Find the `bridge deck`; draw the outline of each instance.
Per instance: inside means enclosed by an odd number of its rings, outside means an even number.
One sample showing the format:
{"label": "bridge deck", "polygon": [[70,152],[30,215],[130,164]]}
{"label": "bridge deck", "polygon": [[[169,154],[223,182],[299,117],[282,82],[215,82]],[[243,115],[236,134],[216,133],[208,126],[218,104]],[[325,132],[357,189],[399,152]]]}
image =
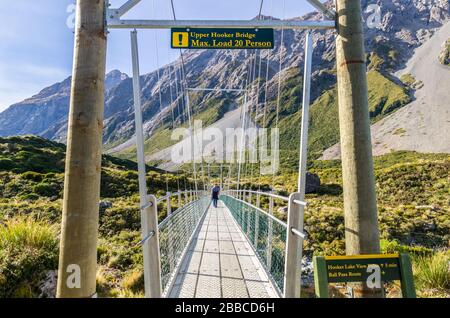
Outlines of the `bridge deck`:
{"label": "bridge deck", "polygon": [[169,295],[172,298],[200,298],[204,297],[217,298],[267,298],[278,297],[278,294],[270,281],[266,273],[247,240],[239,228],[230,212],[223,202],[219,201],[218,208],[210,207],[203,221],[193,239],[186,254]]}

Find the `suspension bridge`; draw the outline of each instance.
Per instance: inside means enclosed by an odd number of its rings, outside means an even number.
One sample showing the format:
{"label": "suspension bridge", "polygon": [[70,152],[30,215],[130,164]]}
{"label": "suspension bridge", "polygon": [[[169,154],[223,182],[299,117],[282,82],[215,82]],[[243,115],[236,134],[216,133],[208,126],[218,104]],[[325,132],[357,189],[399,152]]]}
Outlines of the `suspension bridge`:
{"label": "suspension bridge", "polygon": [[[289,198],[266,192],[246,190],[225,190],[222,194],[217,208],[209,204],[209,196],[203,191],[198,194],[192,191],[169,194],[155,202],[167,201],[168,215],[158,226],[161,264],[161,278],[162,294],[167,297],[245,297],[258,298],[281,297],[285,289],[287,225],[273,215],[275,201],[289,203]],[[261,199],[268,201],[268,212],[261,208]],[[302,240],[306,237],[301,231],[297,230],[292,232]],[[172,201],[181,206],[175,212],[171,210]],[[182,205],[183,196],[187,203]]]}
{"label": "suspension bridge", "polygon": [[[131,29],[131,41],[137,160],[139,173],[139,186],[145,293],[145,297],[262,297],[300,297],[302,270],[301,266],[303,243],[307,238],[303,228],[304,211],[307,206],[305,199],[308,126],[313,49],[312,38],[314,30],[336,29],[340,14],[340,31],[345,38],[340,45],[345,54],[338,52],[338,63],[340,96],[343,105],[340,111],[342,116],[353,123],[353,127],[342,126],[341,135],[343,147],[344,187],[348,184],[346,194],[349,199],[353,195],[359,199],[347,200],[349,212],[370,220],[369,214],[375,212],[371,160],[367,147],[370,143],[368,122],[360,119],[368,114],[367,103],[367,89],[360,77],[364,59],[358,24],[361,12],[359,1],[338,0],[341,11],[331,9],[317,0],[305,0],[322,13],[323,19],[318,21],[261,19],[265,1],[261,0],[257,19],[249,21],[213,20],[179,20],[176,15],[174,2],[170,1],[172,20],[132,20],[121,18],[141,1],[129,0],[117,8],[104,7],[100,4],[79,0],[78,43],[76,57],[80,72],[86,71],[77,80],[102,77],[106,39],[98,35],[100,30]],[[266,97],[263,103],[267,106],[267,83],[270,63],[279,62],[278,89],[275,120],[277,128],[280,105],[281,74],[284,55],[283,35],[285,29],[307,30],[305,37],[302,113],[297,190],[288,196],[259,190],[245,189],[241,183],[242,164],[245,160],[245,136],[241,139],[236,178],[231,175],[230,165],[227,185],[222,187],[219,204],[216,208],[209,203],[212,178],[202,179],[200,190],[198,167],[204,177],[203,156],[197,164],[194,152],[193,112],[188,93],[194,91],[212,91],[218,88],[193,88],[187,84],[184,52],[180,49],[180,64],[169,67],[172,128],[176,126],[174,113],[185,119],[191,133],[192,147],[192,171],[195,187],[178,191],[159,198],[148,194],[146,179],[137,29],[165,29],[169,28],[224,28],[281,29],[280,52],[266,55],[264,71],[261,51],[253,50],[248,64],[243,87],[223,87],[224,91],[242,93],[241,120],[244,131],[248,126],[252,117],[263,117],[263,127],[266,123],[267,107],[260,113],[252,113],[253,105],[258,104],[261,89]],[[66,185],[66,193],[73,193],[65,199],[62,243],[58,287],[58,297],[83,297],[95,295],[95,245],[91,242],[78,243],[76,229],[93,229],[96,223],[69,225],[76,221],[67,216],[80,208],[78,202],[83,198],[90,198],[91,204],[96,198],[91,195],[98,192],[88,178],[76,170],[79,165],[95,166],[98,158],[77,157],[82,148],[99,149],[101,138],[86,133],[87,129],[77,131],[79,110],[74,103],[71,107],[72,132],[68,140],[68,164],[66,174],[72,176]],[[67,264],[81,263],[85,272],[84,280],[90,282],[77,291],[64,286]],[[104,91],[91,91],[84,86],[75,84],[73,103],[95,101],[97,106]],[[366,253],[378,248],[371,242],[358,243],[363,239],[357,234],[349,246],[358,246],[353,250],[348,248],[349,253],[357,253],[362,246]],[[287,208],[287,223],[273,216],[276,204]],[[167,214],[164,220],[158,223],[158,205],[164,202]],[[358,162],[359,166],[346,169],[347,160]],[[354,133],[354,129],[358,130],[358,138],[349,137],[349,142],[345,144],[346,136]],[[96,53],[83,49],[83,45],[100,48]],[[359,227],[348,222],[347,226],[357,229],[349,234],[358,232]],[[156,87],[162,107],[161,87]],[[352,80],[358,82],[362,87],[351,87]],[[260,82],[266,73],[265,88]],[[356,33],[350,32],[346,25],[356,29]],[[90,232],[85,237],[95,237],[96,233]],[[86,218],[85,222],[98,222],[94,219]],[[88,60],[89,68],[81,67]],[[340,93],[347,89],[354,94]],[[95,215],[95,206],[88,210]],[[366,227],[367,234],[373,230]],[[101,122],[97,117],[92,122]],[[361,178],[361,173],[370,176]],[[174,203],[178,208],[172,211]],[[87,253],[92,257],[86,260]],[[354,189],[357,182],[359,189]]]}

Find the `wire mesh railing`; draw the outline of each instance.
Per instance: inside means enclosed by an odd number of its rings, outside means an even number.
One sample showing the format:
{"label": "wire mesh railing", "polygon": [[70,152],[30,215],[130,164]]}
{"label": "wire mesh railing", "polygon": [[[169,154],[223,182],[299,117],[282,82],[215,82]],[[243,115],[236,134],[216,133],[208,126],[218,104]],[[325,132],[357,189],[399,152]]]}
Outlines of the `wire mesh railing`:
{"label": "wire mesh railing", "polygon": [[172,212],[158,225],[159,233],[160,252],[161,264],[161,282],[163,294],[166,294],[176,274],[193,235],[208,207],[210,202],[208,197],[204,196],[192,201]]}
{"label": "wire mesh railing", "polygon": [[[281,294],[283,295],[285,270],[286,237],[287,231],[287,224],[256,206],[243,200],[236,198],[235,195],[243,198],[242,193],[230,191],[220,197],[228,208],[255,251],[262,264]],[[270,196],[273,194],[267,193],[261,193],[258,195],[266,195]]]}

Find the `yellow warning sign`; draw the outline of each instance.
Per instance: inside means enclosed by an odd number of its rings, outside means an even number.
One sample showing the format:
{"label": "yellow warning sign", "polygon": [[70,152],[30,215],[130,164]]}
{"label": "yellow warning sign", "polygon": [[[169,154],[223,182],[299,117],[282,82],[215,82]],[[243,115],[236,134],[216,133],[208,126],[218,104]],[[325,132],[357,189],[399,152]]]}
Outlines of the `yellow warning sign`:
{"label": "yellow warning sign", "polygon": [[173,32],[172,35],[172,47],[181,48],[187,48],[189,45],[189,33],[187,32]]}
{"label": "yellow warning sign", "polygon": [[170,30],[172,35],[171,42],[171,48],[202,49],[273,49],[274,45],[274,33],[273,29],[265,29],[245,28],[241,29],[227,28],[174,28]]}

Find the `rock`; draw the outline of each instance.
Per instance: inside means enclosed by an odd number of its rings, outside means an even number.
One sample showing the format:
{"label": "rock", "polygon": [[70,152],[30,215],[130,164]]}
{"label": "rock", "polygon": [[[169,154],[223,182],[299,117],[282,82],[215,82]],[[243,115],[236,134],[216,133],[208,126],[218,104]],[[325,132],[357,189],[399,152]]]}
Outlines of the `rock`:
{"label": "rock", "polygon": [[277,213],[287,214],[288,210],[288,207],[280,207],[277,211],[279,212]]}
{"label": "rock", "polygon": [[315,174],[308,172],[307,171],[306,178],[306,188],[305,193],[313,193],[317,192],[321,184],[321,182],[319,176]]}
{"label": "rock", "polygon": [[306,258],[303,258],[301,262],[302,264],[301,285],[302,289],[302,293],[305,294],[310,295],[307,297],[313,297],[314,295],[314,276],[313,263],[310,259]]}
{"label": "rock", "polygon": [[54,298],[56,294],[57,278],[57,271],[55,270],[51,270],[46,272],[45,278],[40,282],[39,287],[40,291],[39,298]]}
{"label": "rock", "polygon": [[113,205],[112,202],[108,201],[100,201],[99,205],[100,209],[105,209],[112,208]]}
{"label": "rock", "polygon": [[422,210],[426,210],[437,211],[438,209],[433,205],[419,205],[414,207],[416,208],[414,209]]}

